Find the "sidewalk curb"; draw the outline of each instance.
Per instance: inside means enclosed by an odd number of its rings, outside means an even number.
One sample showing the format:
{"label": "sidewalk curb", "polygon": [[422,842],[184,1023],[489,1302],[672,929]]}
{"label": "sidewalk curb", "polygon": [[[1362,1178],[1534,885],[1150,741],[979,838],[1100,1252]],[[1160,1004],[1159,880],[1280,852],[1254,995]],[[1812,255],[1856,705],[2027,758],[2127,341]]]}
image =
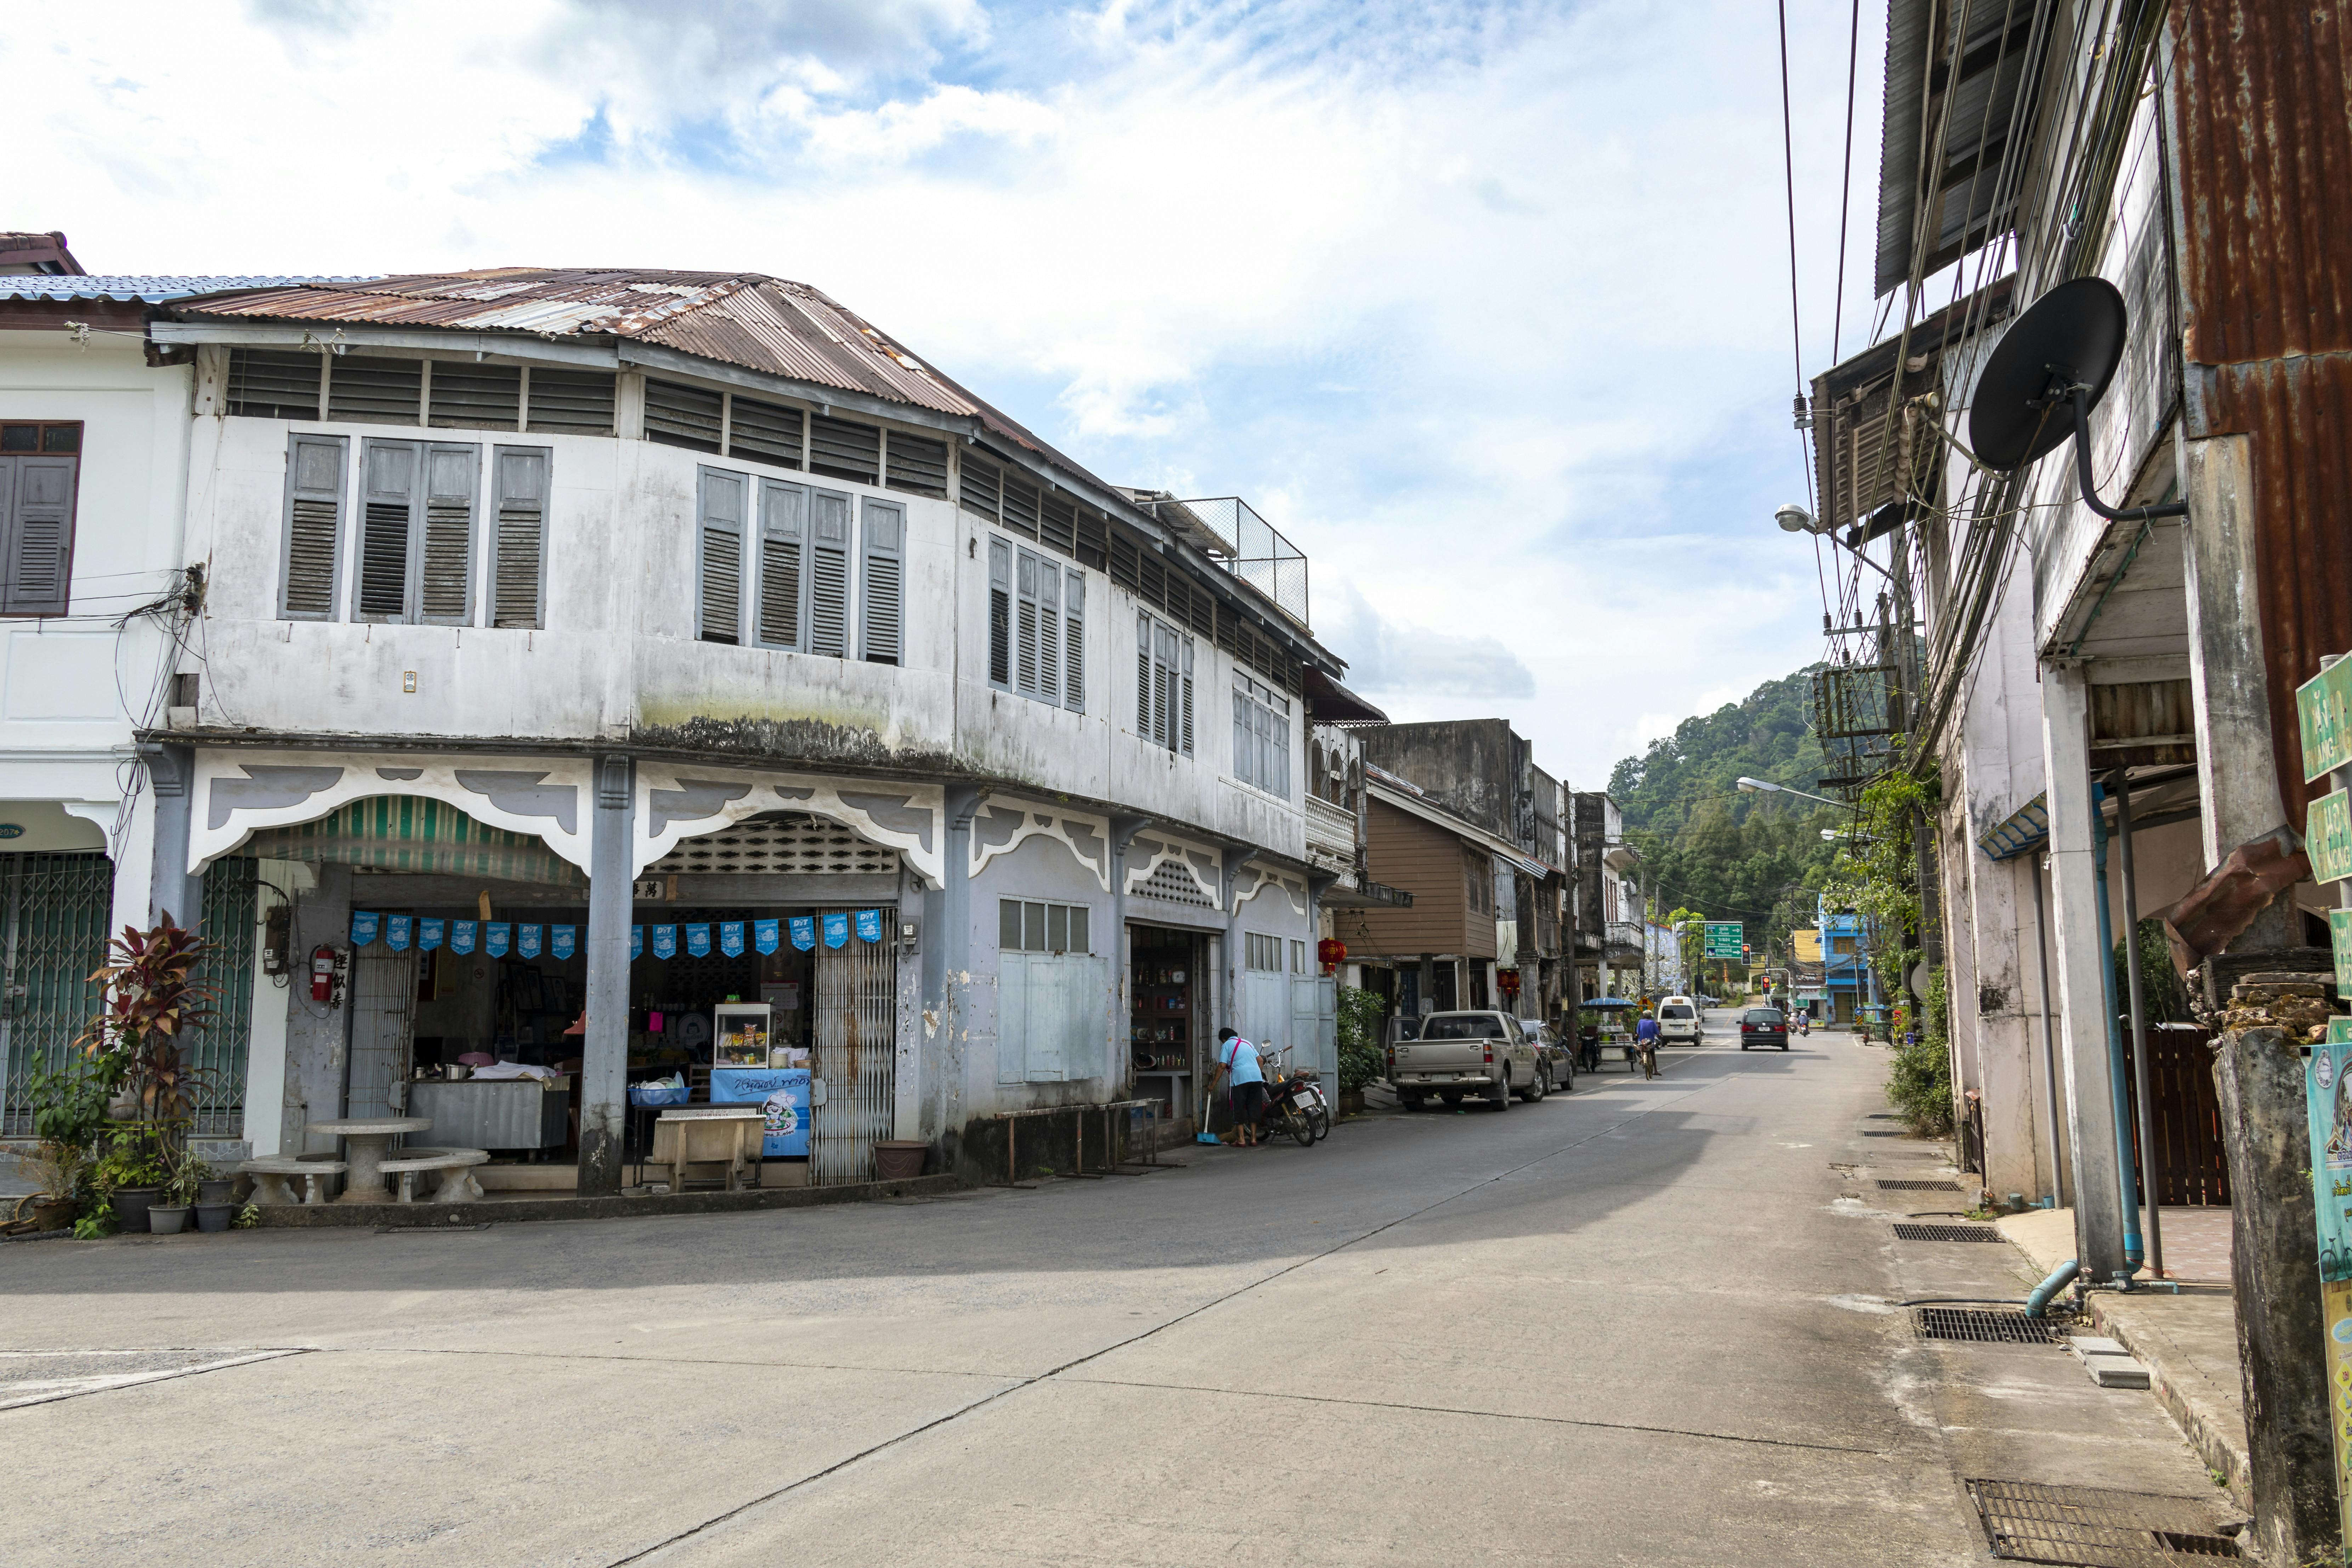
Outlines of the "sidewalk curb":
{"label": "sidewalk curb", "polygon": [[2249,1513],[2252,1511],[2249,1457],[2242,1423],[2210,1390],[2210,1380],[2196,1370],[2189,1359],[2175,1351],[2164,1330],[2140,1311],[2141,1303],[2095,1291],[2089,1299],[2091,1321],[2097,1331],[2122,1342],[2149,1371],[2150,1388],[2209,1468],[2222,1475],[2233,1501]]}

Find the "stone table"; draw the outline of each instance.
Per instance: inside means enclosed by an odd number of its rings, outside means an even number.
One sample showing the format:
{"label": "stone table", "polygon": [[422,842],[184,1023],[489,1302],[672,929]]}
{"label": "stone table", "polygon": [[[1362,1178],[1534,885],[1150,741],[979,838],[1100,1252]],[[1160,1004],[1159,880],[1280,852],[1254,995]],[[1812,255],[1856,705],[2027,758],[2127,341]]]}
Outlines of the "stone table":
{"label": "stone table", "polygon": [[426,1131],[433,1124],[429,1118],[378,1117],[310,1121],[306,1131],[343,1137],[347,1144],[346,1156],[349,1167],[344,1191],[336,1201],[340,1203],[390,1203],[393,1197],[381,1169],[394,1138],[404,1134]]}

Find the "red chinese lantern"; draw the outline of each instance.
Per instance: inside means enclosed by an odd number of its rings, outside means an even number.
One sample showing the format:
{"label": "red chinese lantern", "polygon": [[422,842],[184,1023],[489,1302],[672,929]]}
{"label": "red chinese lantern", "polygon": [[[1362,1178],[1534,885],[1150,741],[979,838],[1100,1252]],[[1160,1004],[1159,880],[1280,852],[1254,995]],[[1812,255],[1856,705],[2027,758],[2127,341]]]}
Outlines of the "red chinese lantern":
{"label": "red chinese lantern", "polygon": [[1318,942],[1317,951],[1318,960],[1326,973],[1334,973],[1339,964],[1346,959],[1348,950],[1344,942],[1335,938],[1325,938]]}
{"label": "red chinese lantern", "polygon": [[1500,991],[1507,996],[1515,998],[1519,994],[1521,984],[1519,973],[1515,970],[1505,970],[1498,973],[1497,981]]}

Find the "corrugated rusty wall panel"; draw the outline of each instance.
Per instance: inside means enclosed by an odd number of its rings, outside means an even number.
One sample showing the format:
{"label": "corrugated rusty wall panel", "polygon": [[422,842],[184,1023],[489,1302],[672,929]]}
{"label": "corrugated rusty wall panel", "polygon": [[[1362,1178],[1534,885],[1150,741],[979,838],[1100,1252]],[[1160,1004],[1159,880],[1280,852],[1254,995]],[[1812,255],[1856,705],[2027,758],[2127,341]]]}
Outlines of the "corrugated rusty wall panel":
{"label": "corrugated rusty wall panel", "polygon": [[2180,0],[2174,12],[2173,96],[2182,192],[2180,283],[2186,306],[2186,355],[2192,363],[2221,364],[2280,355],[2352,350],[2352,52],[2342,4],[2322,0]]}
{"label": "corrugated rusty wall panel", "polygon": [[2290,822],[2301,830],[2306,797],[2294,689],[2318,672],[2321,655],[2352,651],[2352,353],[2290,357],[2219,368],[2213,374],[2208,417],[2215,433],[2242,433],[2250,437],[2259,614],[2263,624],[2270,700],[2282,795]]}

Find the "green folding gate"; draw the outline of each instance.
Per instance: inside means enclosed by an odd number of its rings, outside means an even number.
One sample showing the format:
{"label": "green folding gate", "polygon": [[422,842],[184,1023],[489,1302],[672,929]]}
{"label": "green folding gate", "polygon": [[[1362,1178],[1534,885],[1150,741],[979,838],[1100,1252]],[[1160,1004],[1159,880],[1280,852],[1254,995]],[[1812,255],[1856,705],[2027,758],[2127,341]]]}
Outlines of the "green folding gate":
{"label": "green folding gate", "polygon": [[101,990],[88,978],[104,963],[112,879],[111,860],[100,854],[15,853],[0,855],[0,1136],[29,1136],[34,1108],[27,1094],[32,1075],[63,1066],[77,1041],[88,1032],[100,1006]]}

